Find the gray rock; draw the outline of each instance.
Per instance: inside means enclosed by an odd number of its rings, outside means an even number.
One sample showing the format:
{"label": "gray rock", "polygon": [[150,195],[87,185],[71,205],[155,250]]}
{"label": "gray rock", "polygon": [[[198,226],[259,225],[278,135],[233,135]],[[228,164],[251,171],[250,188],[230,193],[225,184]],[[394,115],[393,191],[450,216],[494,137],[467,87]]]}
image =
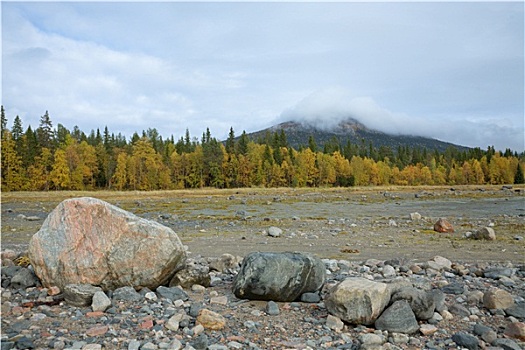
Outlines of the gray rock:
{"label": "gray rock", "polygon": [[470,312],[466,307],[458,303],[455,303],[451,305],[450,304],[449,309],[450,313],[462,317],[466,317],[470,316],[471,313]]}
{"label": "gray rock", "polygon": [[430,291],[433,297],[436,311],[441,312],[445,310],[446,309],[445,300],[446,300],[445,295],[441,290],[437,289],[433,289]]}
{"label": "gray rock", "polygon": [[203,333],[199,335],[191,342],[191,346],[192,346],[197,350],[206,350],[208,346],[208,338],[206,334]]}
{"label": "gray rock", "polygon": [[191,264],[176,273],[172,279],[169,284],[170,287],[176,286],[180,286],[183,288],[189,288],[195,284],[201,285],[205,287],[209,287],[211,282],[211,278],[209,272],[209,267],[204,265],[196,264]]}
{"label": "gray rock", "polygon": [[473,329],[473,333],[478,336],[487,343],[490,344],[496,339],[497,339],[497,333],[489,327],[485,326],[481,324],[476,324]]}
{"label": "gray rock", "polygon": [[139,293],[132,287],[128,286],[124,287],[121,287],[114,290],[112,298],[116,300],[131,301],[139,301],[143,299],[143,296]]}
{"label": "gray rock", "polygon": [[230,254],[224,254],[217,259],[210,261],[209,266],[210,270],[214,270],[223,273],[231,273],[235,271],[239,268],[239,264],[240,260],[234,256]]}
{"label": "gray rock", "polygon": [[496,240],[496,235],[494,229],[490,227],[485,227],[478,230],[472,234],[469,238],[475,239],[478,240],[489,240],[491,241]]}
{"label": "gray rock", "polygon": [[390,290],[387,284],[383,283],[375,282],[362,278],[347,278],[332,288],[324,298],[325,305],[329,313],[340,318],[345,321],[354,324],[363,324],[368,325],[373,324],[388,304],[390,300]]}
{"label": "gray rock", "polygon": [[268,229],[268,236],[273,237],[279,237],[281,236],[283,231],[279,228],[273,226]]}
{"label": "gray rock", "polygon": [[475,350],[479,349],[479,342],[478,338],[469,334],[462,332],[457,332],[459,333],[455,333],[452,337],[452,340],[458,345],[462,347],[466,348],[470,350]]}
{"label": "gray rock", "polygon": [[515,305],[511,307],[504,310],[507,315],[522,319],[525,319],[525,302],[518,302],[520,303],[515,303]]}
{"label": "gray rock", "polygon": [[392,332],[410,334],[417,332],[419,329],[419,325],[412,309],[407,301],[400,300],[395,302],[383,312],[375,322],[375,328],[379,330],[385,330]]}
{"label": "gray rock", "polygon": [[453,282],[441,288],[442,291],[447,294],[454,294],[456,295],[463,294],[465,290],[465,288],[463,284],[455,282]]}
{"label": "gray rock", "polygon": [[98,291],[93,295],[91,307],[93,311],[101,311],[103,312],[107,310],[111,305],[111,301],[109,297],[102,291]]}
{"label": "gray rock", "polygon": [[266,313],[269,315],[274,316],[279,315],[280,312],[278,304],[273,301],[269,301],[266,306]]}
{"label": "gray rock", "polygon": [[65,300],[68,304],[79,307],[90,306],[92,303],[93,295],[97,292],[103,290],[99,287],[94,286],[87,284],[69,284],[65,286],[63,291]]}
{"label": "gray rock", "polygon": [[318,293],[314,293],[308,292],[310,293],[305,293],[301,295],[301,301],[307,303],[319,303],[321,299]]}
{"label": "gray rock", "polygon": [[288,252],[282,253],[273,253],[255,252],[247,255],[244,259],[240,270],[233,283],[233,291],[236,296],[241,299],[269,300],[280,301],[293,301],[297,299],[304,293],[317,291],[321,288],[325,281],[325,267],[321,260],[309,254]]}
{"label": "gray rock", "polygon": [[14,265],[15,266],[10,266],[6,267],[2,266],[1,271],[1,275],[4,276],[12,278],[13,276],[21,270],[24,269],[23,267]]}
{"label": "gray rock", "polygon": [[94,198],[85,197],[69,199],[62,202],[48,215],[41,228],[31,239],[29,245],[29,257],[36,274],[40,279],[44,287],[58,286],[62,290],[66,284],[89,284],[99,286],[105,290],[112,290],[124,286],[147,287],[151,289],[169,282],[174,273],[184,265],[186,258],[186,252],[178,236],[173,230],[154,221],[144,219],[101,200]]}
{"label": "gray rock", "polygon": [[499,267],[491,267],[493,268],[486,269],[483,273],[484,277],[492,279],[499,279],[502,277],[512,277],[515,273],[515,269],[511,268]]}
{"label": "gray rock", "polygon": [[427,292],[413,288],[404,288],[392,294],[391,303],[400,300],[404,300],[408,302],[417,319],[422,320],[427,320],[433,317],[435,309],[435,303],[433,295],[431,292]]}
{"label": "gray rock", "polygon": [[34,275],[32,271],[27,268],[21,268],[19,271],[14,274],[11,280],[11,287],[17,289],[25,289],[29,287],[32,287],[36,285],[38,281],[37,277]]}
{"label": "gray rock", "polygon": [[177,300],[181,300],[185,301],[189,299],[188,295],[187,294],[182,288],[178,287],[171,287],[159,286],[156,290],[157,294],[166,299],[173,301]]}
{"label": "gray rock", "polygon": [[129,342],[128,346],[128,350],[139,350],[141,345],[141,342],[136,340],[133,340]]}
{"label": "gray rock", "polygon": [[512,340],[507,338],[497,338],[491,345],[499,347],[505,350],[522,350],[522,347]]}

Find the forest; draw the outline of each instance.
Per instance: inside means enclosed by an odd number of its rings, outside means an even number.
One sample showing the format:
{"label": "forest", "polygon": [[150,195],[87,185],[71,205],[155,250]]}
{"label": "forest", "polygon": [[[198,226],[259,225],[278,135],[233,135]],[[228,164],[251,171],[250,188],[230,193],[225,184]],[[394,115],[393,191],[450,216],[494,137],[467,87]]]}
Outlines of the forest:
{"label": "forest", "polygon": [[296,149],[288,145],[285,131],[269,133],[262,139],[252,141],[244,131],[238,138],[232,128],[224,143],[211,136],[208,128],[200,138],[191,137],[188,130],[178,139],[172,137],[164,139],[154,127],[133,136],[128,140],[121,134],[110,133],[106,126],[102,132],[98,129],[87,134],[75,126],[71,131],[59,123],[55,129],[48,112],[41,116],[39,126],[35,129],[28,125],[25,130],[21,119],[16,115],[9,129],[3,105],[1,111],[1,191],[98,190],[159,190],[212,187],[217,188],[264,187],[316,187],[397,185],[406,186],[431,185],[500,184],[523,184],[524,180],[525,152],[518,153],[509,149],[497,152],[492,145],[485,150],[478,148],[463,150],[451,147],[444,152],[417,148],[401,147],[394,149],[383,146],[378,148],[363,143],[339,145],[336,140],[318,148],[313,137],[304,145]]}

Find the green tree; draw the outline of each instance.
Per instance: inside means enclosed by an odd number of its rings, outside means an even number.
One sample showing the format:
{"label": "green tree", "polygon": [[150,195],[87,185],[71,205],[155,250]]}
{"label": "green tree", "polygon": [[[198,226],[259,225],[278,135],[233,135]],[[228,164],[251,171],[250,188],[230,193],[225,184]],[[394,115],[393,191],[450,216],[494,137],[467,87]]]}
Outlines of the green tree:
{"label": "green tree", "polygon": [[54,141],[54,133],[52,123],[47,110],[44,115],[41,117],[39,126],[36,131],[37,135],[37,139],[40,147],[44,147],[48,148],[52,150],[55,148]]}
{"label": "green tree", "polygon": [[2,104],[0,107],[0,129],[1,135],[0,133],[0,138],[3,138],[4,132],[6,129],[7,131],[7,119],[5,115],[5,112],[4,107]]}
{"label": "green tree", "polygon": [[516,172],[514,178],[514,184],[523,184],[525,183],[525,179],[523,170],[519,163],[518,162]]}

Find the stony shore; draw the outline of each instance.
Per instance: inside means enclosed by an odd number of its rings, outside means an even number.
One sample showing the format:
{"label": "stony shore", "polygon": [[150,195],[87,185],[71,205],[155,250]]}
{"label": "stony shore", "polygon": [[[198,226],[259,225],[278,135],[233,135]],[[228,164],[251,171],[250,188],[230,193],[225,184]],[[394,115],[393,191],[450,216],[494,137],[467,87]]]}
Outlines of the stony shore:
{"label": "stony shore", "polygon": [[[393,259],[386,261],[371,259],[361,262],[323,259],[328,274],[326,284],[317,296],[304,297],[297,301],[279,303],[237,299],[232,292],[232,283],[240,268],[216,269],[216,259],[193,257],[190,264],[210,267],[211,285],[207,287],[196,285],[183,289],[179,287],[160,287],[155,291],[144,289],[136,292],[132,289],[103,293],[110,303],[101,309],[98,300],[85,307],[70,306],[58,290],[42,288],[29,268],[14,266],[15,254],[3,251],[2,276],[2,349],[245,349],[524,349],[525,342],[525,265],[480,263],[474,264],[453,263],[440,257],[422,263]],[[369,326],[348,324],[329,314],[324,302],[325,294],[337,283],[352,277],[362,277],[369,280],[388,283],[393,289],[397,285],[409,285],[425,291],[438,290],[443,297],[437,304],[433,315],[428,321],[420,321],[416,331],[397,329],[393,331],[375,329],[374,325]],[[204,308],[209,317],[202,318]]]}

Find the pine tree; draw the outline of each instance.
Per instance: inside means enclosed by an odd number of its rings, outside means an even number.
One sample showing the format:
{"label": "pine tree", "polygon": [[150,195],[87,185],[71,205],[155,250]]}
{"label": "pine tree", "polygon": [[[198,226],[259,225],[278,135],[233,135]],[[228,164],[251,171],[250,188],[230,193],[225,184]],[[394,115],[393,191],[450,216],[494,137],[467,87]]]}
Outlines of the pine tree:
{"label": "pine tree", "polygon": [[516,171],[514,178],[514,184],[523,184],[525,183],[525,179],[524,175],[523,170],[519,163],[518,163]]}
{"label": "pine tree", "polygon": [[231,127],[229,133],[228,138],[226,142],[226,151],[230,154],[236,153],[235,152],[235,136],[234,132],[233,127]]}
{"label": "pine tree", "polygon": [[3,138],[4,131],[7,129],[7,119],[5,115],[5,111],[3,106],[4,105],[0,106],[0,138]]}
{"label": "pine tree", "polygon": [[37,137],[40,147],[45,147],[50,149],[54,149],[54,135],[52,123],[50,119],[48,111],[46,111],[44,115],[41,117],[39,126],[36,131],[37,133]]}
{"label": "pine tree", "polygon": [[237,143],[237,154],[241,154],[245,156],[248,154],[248,144],[249,142],[248,137],[245,131],[243,131],[243,132]]}

